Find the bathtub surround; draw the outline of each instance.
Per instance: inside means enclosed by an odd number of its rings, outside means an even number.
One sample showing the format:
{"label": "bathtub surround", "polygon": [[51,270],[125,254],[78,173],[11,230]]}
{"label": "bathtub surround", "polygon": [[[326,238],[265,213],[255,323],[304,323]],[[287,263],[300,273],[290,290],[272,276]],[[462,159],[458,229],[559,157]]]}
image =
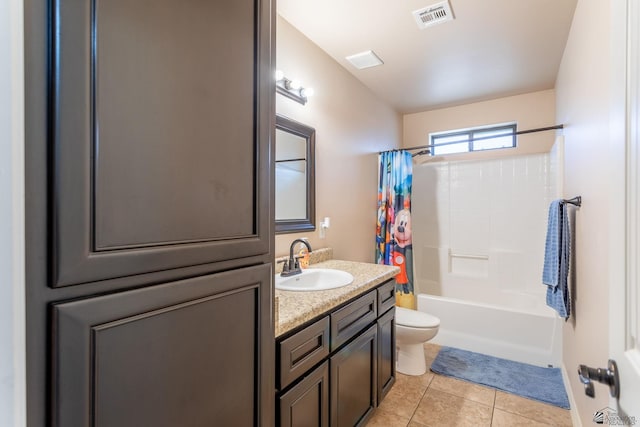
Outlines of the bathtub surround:
{"label": "bathtub surround", "polygon": [[440,374],[484,385],[566,409],[570,408],[560,368],[548,368],[531,365],[450,347],[442,347],[431,366],[431,370]]}
{"label": "bathtub surround", "polygon": [[414,167],[413,201],[414,235],[413,242],[416,265],[416,292],[518,309],[513,303],[514,297],[522,301],[521,309],[535,311],[540,302],[544,303],[544,288],[539,284],[544,253],[547,207],[556,194],[555,175],[549,153],[488,160],[445,162],[425,164]]}
{"label": "bathtub surround", "polygon": [[416,289],[418,293],[418,308],[441,319],[441,330],[433,342],[542,366],[560,364],[561,356],[560,326],[553,310],[545,305],[545,290],[540,278],[544,255],[547,207],[556,196],[556,164],[549,152],[484,160],[428,163],[414,166],[413,204],[414,230],[414,250],[416,266]]}

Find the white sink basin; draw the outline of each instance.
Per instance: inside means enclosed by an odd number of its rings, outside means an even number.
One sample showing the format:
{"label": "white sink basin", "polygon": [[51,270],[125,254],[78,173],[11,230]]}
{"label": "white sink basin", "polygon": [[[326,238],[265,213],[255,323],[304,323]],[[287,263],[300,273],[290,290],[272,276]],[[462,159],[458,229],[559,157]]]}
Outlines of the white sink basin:
{"label": "white sink basin", "polygon": [[301,274],[287,277],[283,277],[279,274],[275,276],[275,288],[280,290],[293,291],[319,291],[337,288],[351,284],[353,281],[353,277],[350,273],[339,270],[318,268],[303,269]]}

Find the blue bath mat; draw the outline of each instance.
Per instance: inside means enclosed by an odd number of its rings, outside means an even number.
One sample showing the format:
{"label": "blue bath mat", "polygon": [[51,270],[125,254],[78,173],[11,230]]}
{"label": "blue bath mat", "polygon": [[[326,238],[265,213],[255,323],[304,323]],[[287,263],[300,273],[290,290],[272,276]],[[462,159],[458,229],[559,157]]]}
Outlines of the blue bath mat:
{"label": "blue bath mat", "polygon": [[431,370],[439,374],[457,378],[471,382],[488,386],[528,398],[536,400],[566,409],[570,408],[560,368],[545,368],[499,358],[469,351],[443,346],[431,366]]}

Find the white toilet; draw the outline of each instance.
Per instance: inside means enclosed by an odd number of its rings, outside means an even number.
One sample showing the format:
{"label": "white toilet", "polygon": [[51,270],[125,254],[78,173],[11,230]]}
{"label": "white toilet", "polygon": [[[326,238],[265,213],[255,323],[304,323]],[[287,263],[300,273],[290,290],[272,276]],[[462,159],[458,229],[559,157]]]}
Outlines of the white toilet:
{"label": "white toilet", "polygon": [[440,321],[437,317],[422,312],[401,307],[396,307],[395,317],[396,331],[396,341],[397,353],[396,370],[401,373],[409,375],[423,375],[426,371],[426,365],[423,344],[433,338],[438,332]]}

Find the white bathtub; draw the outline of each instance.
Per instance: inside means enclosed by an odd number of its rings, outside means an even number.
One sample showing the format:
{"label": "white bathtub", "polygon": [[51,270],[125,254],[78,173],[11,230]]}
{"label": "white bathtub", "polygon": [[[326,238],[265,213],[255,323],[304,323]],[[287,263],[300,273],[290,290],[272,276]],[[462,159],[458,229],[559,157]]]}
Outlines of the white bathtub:
{"label": "white bathtub", "polygon": [[510,301],[501,300],[502,307],[483,303],[463,301],[451,298],[422,294],[418,294],[418,310],[431,314],[439,318],[441,323],[438,335],[430,342],[540,366],[560,366],[562,355],[562,321],[553,310],[545,306],[543,302],[532,301],[525,295],[502,295]]}

